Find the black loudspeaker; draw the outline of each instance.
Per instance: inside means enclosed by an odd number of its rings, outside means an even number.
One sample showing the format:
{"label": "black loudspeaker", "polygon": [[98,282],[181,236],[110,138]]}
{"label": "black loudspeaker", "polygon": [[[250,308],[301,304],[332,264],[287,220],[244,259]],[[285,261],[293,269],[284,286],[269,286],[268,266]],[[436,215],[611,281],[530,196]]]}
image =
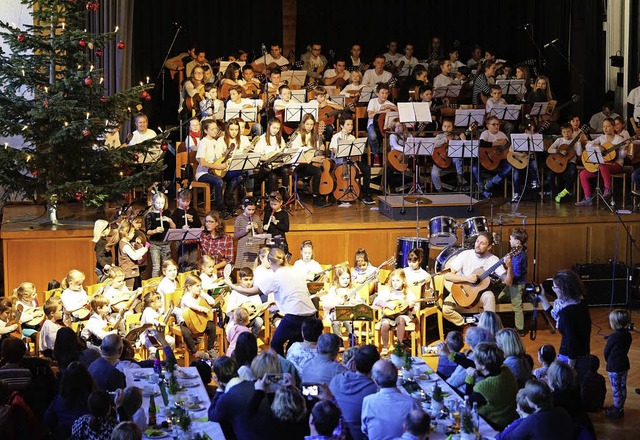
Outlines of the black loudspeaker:
{"label": "black loudspeaker", "polygon": [[604,264],[588,263],[586,264],[573,264],[572,269],[580,276],[585,286],[587,303],[592,306],[626,305],[628,302],[629,282],[630,274],[629,268],[623,263],[614,264]]}

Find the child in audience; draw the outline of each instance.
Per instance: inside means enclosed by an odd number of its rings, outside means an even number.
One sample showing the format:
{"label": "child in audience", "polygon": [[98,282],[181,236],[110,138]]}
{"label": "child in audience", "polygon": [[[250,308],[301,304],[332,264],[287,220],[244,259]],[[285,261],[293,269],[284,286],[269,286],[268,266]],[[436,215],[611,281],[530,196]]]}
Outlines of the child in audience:
{"label": "child in audience", "polygon": [[546,381],[547,370],[551,364],[556,358],[556,351],[554,346],[550,344],[545,344],[540,347],[538,351],[538,360],[542,366],[534,370],[533,373],[536,378],[542,381]]}
{"label": "child in audience", "polygon": [[112,432],[118,424],[116,409],[112,396],[106,391],[101,390],[92,392],[88,399],[88,406],[90,413],[80,417],[73,423],[71,439],[92,439],[101,440],[110,438]]}
{"label": "child in audience", "polygon": [[[164,333],[164,329],[166,324],[162,310],[163,302],[163,298],[161,294],[156,292],[149,292],[144,297],[143,303],[144,307],[140,321],[141,325],[148,324],[152,324],[159,331]],[[154,347],[154,341],[150,340],[148,330],[145,330],[140,336],[140,343],[150,349],[150,348]],[[175,348],[175,338],[169,335],[164,336],[170,348]]]}
{"label": "child in audience", "polygon": [[62,320],[62,305],[57,297],[52,297],[44,303],[43,310],[46,318],[40,330],[39,345],[39,351],[46,357],[52,358],[57,333],[61,326],[57,323]]}
{"label": "child in audience", "polygon": [[448,353],[444,352],[439,355],[437,369],[437,373],[441,375],[445,380],[450,377],[457,367],[457,363],[451,361],[449,357],[450,353],[460,353],[464,345],[462,333],[458,331],[451,331],[446,335],[445,343],[448,348]]}
{"label": "child in audience", "polygon": [[81,320],[86,319],[90,314],[88,304],[89,298],[83,287],[85,276],[81,271],[72,269],[63,280],[61,286],[63,290],[61,297],[64,312],[68,320]]}
{"label": "child in audience", "polygon": [[580,393],[584,407],[587,412],[598,412],[603,408],[607,392],[606,383],[604,376],[598,373],[600,366],[600,360],[596,355],[590,354],[590,370],[586,372],[580,384]]}
{"label": "child in audience", "polygon": [[628,327],[630,323],[630,319],[629,312],[624,309],[615,309],[609,315],[609,321],[611,328],[615,331],[608,337],[604,352],[604,357],[606,361],[606,367],[611,383],[613,398],[613,405],[605,411],[605,415],[610,418],[620,418],[624,416],[624,406],[626,398],[626,381],[630,366],[628,354],[632,341],[632,337]]}
{"label": "child in audience", "polygon": [[229,345],[227,349],[226,355],[230,357],[233,355],[238,337],[241,333],[251,331],[247,326],[249,323],[249,313],[244,307],[240,306],[233,311],[233,321],[227,326],[226,335]]}

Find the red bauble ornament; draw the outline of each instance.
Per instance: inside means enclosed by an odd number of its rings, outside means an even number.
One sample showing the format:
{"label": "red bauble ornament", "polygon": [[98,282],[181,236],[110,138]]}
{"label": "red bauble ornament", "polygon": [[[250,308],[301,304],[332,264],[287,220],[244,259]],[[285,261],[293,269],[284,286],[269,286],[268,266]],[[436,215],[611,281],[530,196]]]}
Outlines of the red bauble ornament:
{"label": "red bauble ornament", "polygon": [[133,154],[133,159],[134,161],[138,161],[139,159],[139,155],[137,154]]}
{"label": "red bauble ornament", "polygon": [[21,33],[17,37],[18,42],[23,43],[25,39],[25,35]]}
{"label": "red bauble ornament", "polygon": [[162,144],[161,145],[161,150],[163,151],[167,151],[169,147],[168,148],[168,144],[164,143]]}
{"label": "red bauble ornament", "polygon": [[151,95],[145,90],[143,90],[140,95],[140,97],[148,101],[152,100],[151,99]]}
{"label": "red bauble ornament", "polygon": [[75,193],[75,196],[74,196],[77,201],[79,201],[84,197],[84,193],[81,191],[79,191]]}
{"label": "red bauble ornament", "polygon": [[90,135],[91,132],[90,131],[88,128],[84,128],[82,131],[82,135],[86,137]]}
{"label": "red bauble ornament", "polygon": [[108,99],[107,98],[106,96],[102,96],[101,99],[100,99],[102,103],[106,103]]}
{"label": "red bauble ornament", "polygon": [[119,41],[117,44],[118,49],[124,49],[125,47],[125,43],[123,41]]}
{"label": "red bauble ornament", "polygon": [[99,6],[99,3],[96,1],[89,1],[86,6],[86,9],[89,10],[94,11],[98,10]]}
{"label": "red bauble ornament", "polygon": [[84,39],[80,39],[79,41],[79,45],[82,47],[85,47],[86,45],[86,41]]}
{"label": "red bauble ornament", "polygon": [[38,170],[32,170],[31,172],[32,176],[37,177],[39,173]]}
{"label": "red bauble ornament", "polygon": [[88,86],[91,86],[93,82],[91,77],[87,77],[84,79],[84,83]]}
{"label": "red bauble ornament", "polygon": [[104,51],[102,49],[98,49],[97,51],[96,49],[96,53],[95,51],[97,57],[102,57],[104,55]]}

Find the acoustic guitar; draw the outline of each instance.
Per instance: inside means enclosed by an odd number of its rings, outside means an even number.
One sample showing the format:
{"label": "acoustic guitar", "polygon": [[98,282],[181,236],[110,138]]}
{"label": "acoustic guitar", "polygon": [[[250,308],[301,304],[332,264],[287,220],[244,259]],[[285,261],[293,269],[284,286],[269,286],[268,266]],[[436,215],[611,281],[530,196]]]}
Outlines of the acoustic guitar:
{"label": "acoustic guitar", "polygon": [[[360,194],[360,184],[357,180],[357,174],[359,170],[356,165],[351,165],[346,162],[334,168],[334,175],[335,187],[333,194],[336,199],[345,202],[355,202],[358,198]],[[346,192],[351,186],[352,192]]]}
{"label": "acoustic guitar", "polygon": [[42,307],[31,307],[23,310],[20,316],[20,320],[23,321],[23,325],[27,325],[33,327],[40,325],[45,319],[45,314]]}
{"label": "acoustic guitar", "polygon": [[[512,167],[519,169],[525,169],[528,165],[530,157],[530,154],[536,154],[533,152],[517,152],[509,151],[507,154],[507,160]],[[536,134],[540,134],[547,130],[551,125],[551,121],[544,121],[536,132]]]}
{"label": "acoustic guitar", "polygon": [[349,263],[348,261],[344,261],[340,263],[339,263],[321,271],[317,273],[315,273],[313,278],[313,282],[317,282],[327,273],[333,270],[337,267],[340,266],[344,266],[348,267]]}
{"label": "acoustic guitar", "polygon": [[506,159],[508,154],[511,144],[508,140],[504,145],[498,146],[482,147],[478,149],[478,153],[480,162],[483,168],[490,171],[497,169],[502,160]]}
{"label": "acoustic guitar", "polygon": [[330,159],[325,156],[320,165],[322,171],[320,177],[319,194],[324,196],[329,194],[333,191],[335,184],[334,180],[332,176],[332,171],[335,166],[334,162]]}
{"label": "acoustic guitar", "polygon": [[[617,144],[612,144],[611,142],[607,142],[602,145],[598,146],[601,152],[603,158],[604,164],[610,163],[616,160],[618,154],[618,150],[623,147],[627,144],[638,138],[638,136],[634,136]],[[582,163],[586,171],[593,173],[596,173],[599,169],[600,163],[595,163],[589,162],[589,155],[585,148],[581,156]]]}
{"label": "acoustic guitar", "polygon": [[420,303],[428,303],[432,305],[434,304],[434,298],[425,298],[414,301],[412,305],[406,300],[395,300],[387,301],[386,305],[382,310],[382,315],[387,318],[394,319],[402,315],[406,315],[410,308]]}
{"label": "acoustic guitar", "polygon": [[185,105],[188,111],[192,112],[195,108],[197,112],[199,109],[199,103],[204,100],[204,87],[201,87],[199,91],[192,96],[187,96],[185,99]]}
{"label": "acoustic guitar", "polygon": [[124,318],[124,313],[129,310],[134,309],[138,304],[142,302],[141,295],[143,289],[137,289],[126,304],[122,307],[118,313],[118,317],[116,321],[105,326],[104,331],[111,331],[115,329],[118,329],[121,323]]}
{"label": "acoustic guitar", "polygon": [[579,141],[583,134],[588,135],[590,128],[589,124],[585,124],[579,128],[580,133],[574,137],[570,143],[558,147],[558,152],[549,154],[546,160],[546,164],[549,169],[555,173],[559,174],[565,171],[568,163],[576,156],[574,145]]}
{"label": "acoustic guitar", "polygon": [[[435,164],[440,168],[445,169],[451,166],[452,160],[448,155],[448,150],[449,142],[446,142],[441,145],[434,148],[432,158]],[[469,127],[469,131],[474,131],[478,128],[478,123],[474,121]]]}
{"label": "acoustic guitar", "polygon": [[513,257],[523,251],[521,247],[516,247],[509,252],[505,257],[499,259],[496,263],[486,270],[480,268],[474,271],[471,275],[477,275],[477,283],[454,283],[450,289],[452,295],[457,304],[462,307],[468,307],[476,302],[480,293],[484,291],[489,287],[490,281],[489,276],[495,272],[500,266],[504,264],[504,261],[507,256]]}

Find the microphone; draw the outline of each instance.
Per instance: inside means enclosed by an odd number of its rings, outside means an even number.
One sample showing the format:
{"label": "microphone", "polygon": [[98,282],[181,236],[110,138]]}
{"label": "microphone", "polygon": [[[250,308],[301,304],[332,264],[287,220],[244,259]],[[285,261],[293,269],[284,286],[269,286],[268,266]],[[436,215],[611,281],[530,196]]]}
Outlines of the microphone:
{"label": "microphone", "polygon": [[560,38],[557,38],[555,39],[550,42],[546,44],[544,44],[543,48],[545,48],[545,49],[549,46],[553,45],[560,40],[558,39]]}
{"label": "microphone", "polygon": [[261,50],[263,54],[265,54],[267,50],[266,51],[266,46],[263,42],[261,45]]}
{"label": "microphone", "polygon": [[529,23],[525,23],[524,25],[518,26],[517,25],[516,29],[526,29],[531,26]]}
{"label": "microphone", "polygon": [[172,22],[172,25],[179,27],[177,28],[182,28],[182,26],[177,22]]}

